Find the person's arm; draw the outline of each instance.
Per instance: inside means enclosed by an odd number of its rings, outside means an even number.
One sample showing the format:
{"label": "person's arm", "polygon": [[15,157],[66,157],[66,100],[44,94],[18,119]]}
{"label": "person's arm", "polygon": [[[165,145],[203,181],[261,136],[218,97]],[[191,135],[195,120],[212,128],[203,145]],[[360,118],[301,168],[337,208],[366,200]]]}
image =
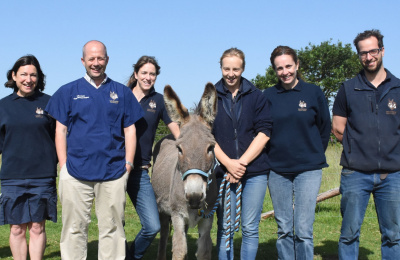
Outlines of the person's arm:
{"label": "person's arm", "polygon": [[180,130],[179,126],[176,122],[172,122],[167,125],[169,129],[173,135],[175,139],[179,139],[178,138],[180,134]]}
{"label": "person's arm", "polygon": [[320,135],[324,151],[327,149],[330,137],[331,129],[331,121],[328,104],[326,99],[323,93],[319,88],[318,90],[318,99],[317,97],[318,105],[318,109],[316,117],[316,124],[319,130]]}
{"label": "person's arm", "polygon": [[67,138],[66,140],[67,132],[67,126],[64,125],[58,121],[56,121],[55,143],[60,169],[65,165],[67,158]]}
{"label": "person's arm", "polygon": [[245,152],[240,158],[239,160],[241,164],[246,165],[250,164],[263,150],[270,138],[265,134],[261,132],[259,132],[255,138],[253,140],[250,145]]}
{"label": "person's arm", "polygon": [[[136,141],[137,143],[136,136],[136,129],[134,124],[124,128],[125,142],[125,158],[127,162],[129,162],[133,163],[134,161],[134,157],[136,149]],[[126,170],[130,173],[133,169],[130,164],[126,164]]]}
{"label": "person's arm", "polygon": [[238,181],[244,174],[245,173],[247,164],[242,164],[239,160],[230,158],[225,154],[217,143],[216,144],[214,150],[216,158],[217,158],[219,162],[225,166],[227,170],[229,175],[227,180],[233,183],[238,182]]}
{"label": "person's arm", "polygon": [[343,138],[343,135],[347,121],[347,118],[345,117],[340,116],[336,115],[333,115],[332,124],[332,132],[338,140],[340,142],[342,142]]}

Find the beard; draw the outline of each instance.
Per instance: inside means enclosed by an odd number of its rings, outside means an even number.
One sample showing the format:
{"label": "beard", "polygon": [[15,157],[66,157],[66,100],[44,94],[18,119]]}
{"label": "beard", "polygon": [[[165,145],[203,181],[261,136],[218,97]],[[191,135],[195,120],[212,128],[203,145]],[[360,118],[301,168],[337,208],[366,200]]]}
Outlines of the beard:
{"label": "beard", "polygon": [[374,74],[378,72],[382,66],[382,59],[377,59],[377,63],[376,67],[372,69],[368,68],[368,64],[363,64],[363,67],[365,71],[371,74]]}

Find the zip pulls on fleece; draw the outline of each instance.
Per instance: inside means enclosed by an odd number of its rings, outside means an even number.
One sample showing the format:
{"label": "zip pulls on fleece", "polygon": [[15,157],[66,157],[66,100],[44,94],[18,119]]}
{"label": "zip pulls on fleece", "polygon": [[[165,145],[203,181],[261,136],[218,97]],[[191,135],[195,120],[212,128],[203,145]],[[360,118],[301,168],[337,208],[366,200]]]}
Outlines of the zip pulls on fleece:
{"label": "zip pulls on fleece", "polygon": [[[238,102],[240,99],[241,94],[239,93],[233,98],[227,98],[223,99],[223,106],[226,112],[230,118],[231,118],[234,132],[234,139],[235,145],[236,159],[240,159],[239,152],[239,147],[237,130],[238,126],[238,121],[240,117],[241,106],[241,102],[240,101]],[[231,102],[229,107],[226,106],[228,106],[227,102]],[[239,112],[239,113],[236,112],[240,111]]]}

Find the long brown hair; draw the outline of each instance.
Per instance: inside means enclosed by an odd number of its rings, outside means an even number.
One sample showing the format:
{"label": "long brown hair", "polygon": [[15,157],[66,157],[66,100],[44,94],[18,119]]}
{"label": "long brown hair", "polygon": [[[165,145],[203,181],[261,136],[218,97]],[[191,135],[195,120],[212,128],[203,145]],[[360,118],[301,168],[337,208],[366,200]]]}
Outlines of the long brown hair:
{"label": "long brown hair", "polygon": [[159,75],[160,73],[160,66],[159,66],[157,61],[154,56],[149,56],[143,55],[145,56],[140,57],[136,64],[133,64],[133,72],[128,81],[127,86],[131,89],[133,89],[136,85],[137,81],[135,77],[135,73],[138,73],[141,67],[148,63],[150,63],[154,65],[156,70],[156,75]]}

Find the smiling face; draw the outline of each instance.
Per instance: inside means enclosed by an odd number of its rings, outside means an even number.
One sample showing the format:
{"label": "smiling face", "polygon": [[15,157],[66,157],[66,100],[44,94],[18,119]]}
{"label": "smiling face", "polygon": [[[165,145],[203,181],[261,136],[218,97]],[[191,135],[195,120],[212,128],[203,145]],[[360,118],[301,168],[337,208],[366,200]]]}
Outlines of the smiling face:
{"label": "smiling face", "polygon": [[287,55],[286,54],[278,56],[274,59],[275,71],[276,75],[285,89],[291,89],[295,87],[298,82],[297,75],[297,71],[299,67],[299,63],[296,64],[291,55]]}
{"label": "smiling face", "polygon": [[137,85],[144,93],[148,93],[150,90],[154,85],[157,77],[156,68],[152,63],[145,63],[139,70],[137,74],[135,71],[134,75],[137,81]]}
{"label": "smiling face", "polygon": [[228,89],[232,91],[232,90],[239,89],[240,85],[241,76],[244,70],[243,67],[243,60],[237,56],[228,56],[224,58],[223,57],[221,67],[223,79],[224,79],[225,85]]}
{"label": "smiling face", "polygon": [[[374,74],[378,72],[382,67],[382,62],[384,54],[384,47],[382,47],[382,50],[375,56],[370,55],[372,54],[367,53],[365,57],[360,57],[360,61],[365,71],[368,73]],[[379,49],[378,40],[376,37],[370,37],[365,39],[358,42],[358,49],[360,53],[363,52],[367,52],[374,49]]]}
{"label": "smiling face", "polygon": [[24,97],[32,95],[37,85],[38,76],[36,67],[33,65],[24,65],[26,66],[21,66],[16,73],[12,72],[12,77],[15,82],[18,89],[17,94],[19,96]]}
{"label": "smiling face", "polygon": [[81,60],[84,66],[89,77],[93,79],[96,85],[100,85],[100,83],[104,80],[105,76],[105,72],[106,68],[109,58],[107,55],[106,50],[103,44],[99,42],[95,41],[91,41],[85,45],[84,50],[84,54]]}

